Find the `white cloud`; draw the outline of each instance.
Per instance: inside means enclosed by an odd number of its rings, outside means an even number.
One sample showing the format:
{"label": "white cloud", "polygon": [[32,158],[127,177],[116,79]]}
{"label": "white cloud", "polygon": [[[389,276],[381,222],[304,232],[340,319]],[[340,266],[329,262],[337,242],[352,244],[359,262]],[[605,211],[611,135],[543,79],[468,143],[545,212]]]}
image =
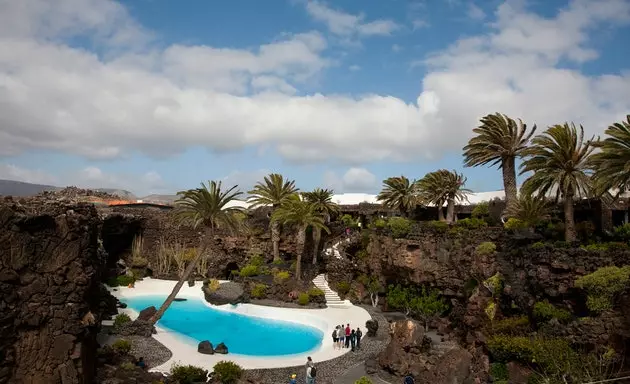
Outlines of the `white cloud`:
{"label": "white cloud", "polygon": [[364,168],[353,167],[349,169],[341,176],[334,172],[329,171],[324,174],[323,181],[325,188],[333,189],[337,193],[344,193],[361,192],[365,193],[377,191],[379,183],[375,175],[366,169]]}
{"label": "white cloud", "polygon": [[316,20],[325,23],[332,34],[348,37],[355,36],[371,36],[376,35],[387,36],[398,30],[401,27],[393,21],[388,19],[382,19],[371,21],[366,21],[363,14],[354,15],[343,11],[331,8],[323,2],[314,0],[310,0],[306,2],[306,11]]}
{"label": "white cloud", "polygon": [[70,170],[54,175],[48,173],[41,170],[24,168],[11,164],[0,164],[0,179],[6,179],[31,183],[58,186],[62,187],[69,186],[76,186],[84,188],[103,188],[124,189],[130,191],[138,196],[154,193],[172,192],[173,186],[167,184],[159,173],[155,171],[149,171],[143,174],[117,173],[109,173],[104,171],[97,167],[90,166],[77,170]]}
{"label": "white cloud", "polygon": [[431,25],[430,24],[428,21],[421,19],[414,19],[412,22],[412,26],[414,31],[420,29],[427,28]]}
{"label": "white cloud", "polygon": [[392,47],[392,51],[396,53],[401,52],[404,48],[401,46],[397,44],[393,44]]}
{"label": "white cloud", "polygon": [[[304,93],[303,86],[317,77],[332,63],[326,56],[326,41],[316,32],[292,35],[251,50],[175,45],[161,49],[144,46],[131,50],[127,41],[142,42],[146,34],[119,5],[116,12],[92,12],[75,0],[59,0],[65,12],[49,11],[51,20],[42,21],[42,14],[33,15],[32,7],[41,1],[0,2],[0,156],[18,154],[30,150],[55,150],[95,158],[120,158],[135,150],[163,158],[192,146],[203,146],[216,151],[239,150],[249,146],[278,152],[285,160],[296,162],[337,160],[359,166],[369,161],[438,158],[448,150],[460,151],[480,117],[497,110],[542,126],[567,120],[583,123],[591,133],[601,133],[605,126],[622,118],[630,109],[630,73],[591,76],[559,67],[560,59],[582,62],[596,57],[587,32],[602,25],[608,27],[630,20],[630,4],[620,0],[575,0],[555,17],[547,19],[530,13],[512,0],[498,7],[490,34],[468,37],[423,61],[429,69],[422,81],[423,90],[412,104],[392,96],[371,94],[358,97]],[[117,33],[111,24],[135,26],[122,36],[109,41],[103,57],[64,44],[59,38],[78,33],[90,37]],[[89,0],[94,9],[108,9],[110,1]],[[5,28],[5,21],[23,27]]]}
{"label": "white cloud", "polygon": [[486,18],[486,14],[480,7],[475,4],[471,2],[468,6],[467,15],[470,19],[477,21],[480,21],[485,19]]}
{"label": "white cloud", "polygon": [[349,68],[350,71],[358,71],[362,68],[358,65],[351,65]]}

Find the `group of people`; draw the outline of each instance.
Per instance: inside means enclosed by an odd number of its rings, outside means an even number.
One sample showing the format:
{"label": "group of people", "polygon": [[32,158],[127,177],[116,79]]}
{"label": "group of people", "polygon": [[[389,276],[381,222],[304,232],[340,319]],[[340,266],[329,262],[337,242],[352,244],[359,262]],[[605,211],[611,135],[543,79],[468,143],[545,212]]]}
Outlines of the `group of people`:
{"label": "group of people", "polygon": [[360,349],[361,340],[363,333],[358,326],[356,330],[352,329],[348,323],[345,328],[341,325],[337,326],[333,332],[332,336],[333,342],[333,347],[336,349],[349,348],[353,351]]}

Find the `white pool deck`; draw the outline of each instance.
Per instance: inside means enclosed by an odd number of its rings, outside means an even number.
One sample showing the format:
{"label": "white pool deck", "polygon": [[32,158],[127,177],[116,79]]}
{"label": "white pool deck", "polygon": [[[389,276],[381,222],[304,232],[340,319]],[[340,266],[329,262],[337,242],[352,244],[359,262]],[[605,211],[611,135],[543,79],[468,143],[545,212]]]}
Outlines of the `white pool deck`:
{"label": "white pool deck", "polygon": [[[301,354],[278,356],[253,356],[228,353],[224,355],[219,354],[205,355],[197,352],[197,342],[178,333],[156,326],[157,333],[152,336],[172,351],[173,357],[165,363],[157,367],[152,367],[151,371],[168,372],[173,364],[198,366],[211,370],[216,363],[222,360],[232,361],[247,369],[276,368],[305,365],[307,356],[311,356],[316,363],[338,357],[349,352],[349,349],[333,349],[332,334],[337,325],[349,323],[353,330],[360,326],[364,336],[367,332],[364,323],[372,318],[365,309],[351,305],[339,308],[307,309],[279,308],[248,304],[214,306],[205,301],[201,287],[202,282],[198,281],[192,288],[185,283],[177,297],[201,299],[209,307],[246,315],[294,322],[320,329],[324,333],[322,344],[314,350]],[[147,278],[136,283],[134,288],[118,287],[116,291],[111,290],[112,294],[120,299],[142,296],[161,295],[167,296],[175,285],[176,281],[160,280]],[[139,314],[131,308],[119,309],[120,313],[126,313],[134,319]]]}

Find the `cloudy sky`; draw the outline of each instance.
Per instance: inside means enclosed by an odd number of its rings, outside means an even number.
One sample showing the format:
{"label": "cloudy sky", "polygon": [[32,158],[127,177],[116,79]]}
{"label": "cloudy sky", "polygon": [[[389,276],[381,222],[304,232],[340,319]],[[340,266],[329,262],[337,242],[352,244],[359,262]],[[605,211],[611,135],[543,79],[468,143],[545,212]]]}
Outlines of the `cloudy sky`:
{"label": "cloudy sky", "polygon": [[630,112],[630,0],[483,0],[348,0],[326,1],[288,0],[175,1],[169,0],[0,0],[0,178],[50,184],[126,188],[138,194],[163,193],[193,187],[203,180],[218,179],[247,188],[271,170],[295,179],[301,188],[329,187],[338,192],[376,192],[384,178],[402,174],[415,179],[436,168],[458,169],[468,177],[468,186],[476,191],[496,190],[503,186],[498,169],[463,169],[461,151],[481,116],[499,111],[542,127],[567,121],[583,124],[588,134],[598,134]]}

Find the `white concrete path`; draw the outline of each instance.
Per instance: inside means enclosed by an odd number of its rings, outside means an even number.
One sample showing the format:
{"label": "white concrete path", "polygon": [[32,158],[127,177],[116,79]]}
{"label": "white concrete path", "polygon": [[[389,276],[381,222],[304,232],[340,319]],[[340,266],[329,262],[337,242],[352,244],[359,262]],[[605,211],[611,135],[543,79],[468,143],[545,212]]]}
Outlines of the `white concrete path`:
{"label": "white concrete path", "polygon": [[325,274],[320,274],[313,279],[313,284],[324,292],[327,306],[337,308],[348,308],[352,307],[351,301],[347,300],[341,300],[338,294],[329,287],[327,279]]}
{"label": "white concrete path", "polygon": [[[315,362],[328,360],[347,353],[347,349],[337,350],[333,348],[332,335],[333,331],[337,325],[349,323],[353,328],[360,327],[366,335],[365,323],[372,318],[367,311],[362,308],[351,305],[345,305],[341,308],[329,306],[325,309],[299,309],[270,307],[248,304],[214,306],[206,302],[201,291],[201,282],[196,282],[195,286],[189,287],[186,283],[181,289],[177,297],[200,300],[208,306],[215,309],[229,311],[250,316],[290,321],[318,328],[323,331],[323,339],[321,345],[315,349],[306,353],[273,357],[268,355],[263,357],[233,354],[221,355],[204,355],[197,352],[197,345],[200,340],[194,340],[171,330],[160,327],[158,322],[157,333],[153,337],[172,351],[173,355],[171,359],[159,367],[152,367],[154,371],[168,372],[174,364],[193,365],[198,366],[211,370],[218,361],[225,360],[232,361],[247,369],[288,367],[301,365],[305,364],[307,356],[311,356]],[[120,299],[144,296],[168,296],[176,282],[146,278],[136,283],[134,288],[119,287],[111,293]],[[129,314],[133,318],[137,317],[137,312],[128,307],[119,311]]]}

